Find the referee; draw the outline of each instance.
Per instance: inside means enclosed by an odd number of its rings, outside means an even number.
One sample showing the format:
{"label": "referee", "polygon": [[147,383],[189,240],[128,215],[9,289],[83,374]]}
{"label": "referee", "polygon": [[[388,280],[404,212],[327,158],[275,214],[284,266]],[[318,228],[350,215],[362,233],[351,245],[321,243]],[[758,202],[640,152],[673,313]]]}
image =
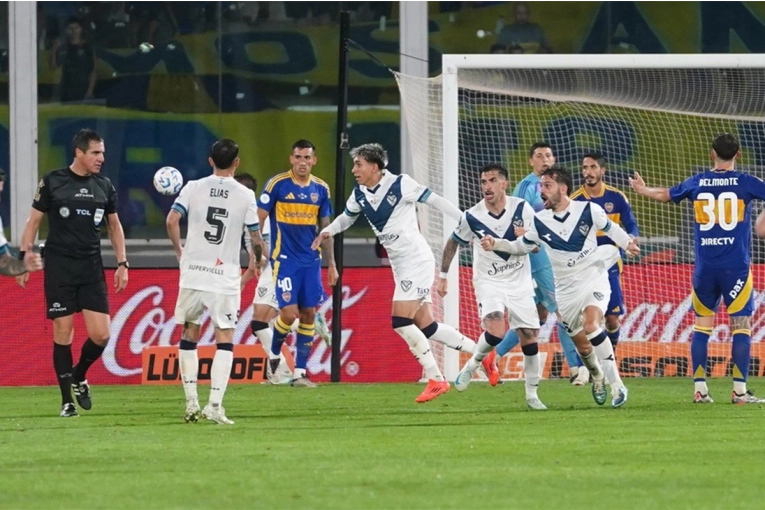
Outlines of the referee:
{"label": "referee", "polygon": [[[104,142],[96,132],[84,128],[75,135],[72,144],[74,158],[70,166],[48,173],[39,183],[21,243],[21,250],[25,252],[24,260],[30,260],[34,255],[32,249],[43,215],[48,214],[49,232],[45,245],[44,285],[48,318],[53,320],[54,343],[53,348],[53,362],[62,395],[61,417],[78,416],[72,397],[72,391],[82,409],[89,410],[92,405],[90,391],[86,378],[86,371],[101,355],[109,340],[110,332],[109,304],[100,247],[101,227],[106,223],[118,263],[114,284],[117,293],[125,288],[128,281],[128,263],[126,258],[124,232],[117,214],[117,193],[109,179],[99,174],[104,161]],[[71,349],[75,312],[82,312],[89,338],[83,344],[79,361],[74,367]],[[18,279],[23,287],[29,278],[28,273]]]}

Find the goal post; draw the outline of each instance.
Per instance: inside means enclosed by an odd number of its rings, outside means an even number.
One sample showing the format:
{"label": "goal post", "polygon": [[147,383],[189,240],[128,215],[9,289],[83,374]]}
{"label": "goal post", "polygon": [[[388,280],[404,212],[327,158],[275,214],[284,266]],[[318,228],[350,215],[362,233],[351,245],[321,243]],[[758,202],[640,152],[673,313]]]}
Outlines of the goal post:
{"label": "goal post", "polygon": [[[672,186],[710,165],[709,152],[716,133],[733,132],[741,141],[743,155],[738,166],[760,178],[765,177],[765,60],[758,54],[647,55],[443,55],[442,75],[429,79],[396,74],[401,94],[402,119],[407,125],[416,178],[465,210],[481,199],[477,170],[485,163],[498,162],[510,170],[509,192],[530,172],[528,148],[539,140],[551,144],[558,161],[574,172],[576,189],[581,185],[581,157],[588,152],[600,152],[607,161],[606,183],[627,195],[638,222],[644,254],[634,263],[625,263],[622,281],[627,310],[622,317],[622,337],[617,353],[623,375],[689,376],[689,348],[693,319],[689,306],[693,255],[691,206],[653,203],[629,190],[628,177],[638,170],[650,186]],[[449,274],[449,295],[436,303],[444,320],[475,340],[481,330],[471,282],[471,254],[461,249],[460,264],[454,263]],[[711,375],[729,374],[731,334],[724,314],[718,318],[710,343]],[[566,377],[552,319],[540,331],[540,344],[547,344],[545,377]],[[449,219],[421,221],[421,227],[440,263],[441,251],[455,225]],[[753,323],[753,357],[760,372],[765,371],[765,351],[758,351],[765,333],[757,311]],[[438,360],[450,380],[464,360],[446,350]],[[520,378],[519,357],[510,357],[503,368],[503,378]],[[762,244],[753,242],[753,262],[765,262]],[[765,281],[765,271],[754,265],[755,290]],[[760,210],[756,204],[751,218]]]}

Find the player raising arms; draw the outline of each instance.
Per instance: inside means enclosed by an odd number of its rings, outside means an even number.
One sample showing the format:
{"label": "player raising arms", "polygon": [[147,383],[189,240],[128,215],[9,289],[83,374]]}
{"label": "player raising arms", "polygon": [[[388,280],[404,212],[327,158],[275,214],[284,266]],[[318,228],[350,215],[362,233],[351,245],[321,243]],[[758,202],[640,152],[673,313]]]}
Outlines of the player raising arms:
{"label": "player raising arms", "polygon": [[[197,381],[199,365],[197,351],[203,313],[207,308],[213,326],[217,348],[210,370],[211,384],[209,402],[202,411],[203,416],[217,423],[230,425],[235,422],[227,418],[222,402],[228,383],[233,361],[233,335],[240,308],[240,267],[241,231],[246,227],[250,233],[253,246],[249,269],[257,272],[257,264],[264,248],[260,234],[254,193],[234,180],[233,175],[240,162],[238,145],[231,139],[221,139],[213,144],[208,161],[214,172],[205,178],[188,182],[181,191],[166,219],[167,231],[179,261],[180,273],[179,291],[174,317],[176,322],[183,325],[182,337],[179,347],[179,363],[186,400],[186,422],[197,422],[200,413],[197,389]],[[185,246],[181,245],[180,219],[186,217],[188,224]]]}
{"label": "player raising arms", "polygon": [[440,278],[437,290],[442,297],[446,295],[448,282],[446,275],[459,246],[469,246],[475,239],[473,253],[473,284],[484,331],[479,338],[475,351],[456,379],[455,386],[458,391],[464,391],[470,383],[473,374],[487,354],[494,352],[494,347],[499,344],[506,332],[505,313],[507,309],[510,326],[518,331],[524,358],[524,368],[526,384],[526,400],[529,408],[539,410],[547,409],[537,396],[537,389],[541,375],[537,338],[539,326],[528,254],[513,255],[482,250],[480,240],[488,235],[511,240],[516,240],[515,226],[529,228],[534,219],[534,211],[528,203],[519,198],[506,196],[509,172],[499,164],[488,164],[480,170],[480,185],[485,198],[463,214],[459,224],[444,247]]}
{"label": "player raising arms", "polygon": [[671,188],[649,188],[637,172],[630,182],[632,187],[637,193],[658,201],[679,203],[684,199],[693,200],[695,216],[695,263],[692,281],[693,305],[696,316],[691,346],[692,367],[694,382],[694,403],[713,403],[706,382],[708,343],[714,324],[714,317],[721,298],[725,300],[732,332],[733,390],[731,401],[735,404],[759,404],[765,401],[754,396],[747,388],[746,383],[749,370],[751,349],[751,318],[753,311],[753,280],[750,266],[751,250],[751,200],[756,199],[765,200],[765,184],[760,179],[735,170],[735,161],[740,155],[738,140],[733,134],[724,133],[716,136],[712,145],[711,156],[715,167],[695,175]]}
{"label": "player raising arms", "polygon": [[[329,186],[322,180],[312,175],[311,171],[317,160],[314,146],[310,141],[302,139],[293,144],[290,159],[292,169],[276,175],[267,182],[258,201],[260,223],[270,220],[272,237],[271,261],[280,316],[274,321],[271,353],[277,357],[270,359],[271,373],[276,374],[280,363],[279,353],[294,321],[300,319],[297,332],[295,369],[291,385],[302,387],[317,387],[307,376],[307,363],[314,337],[316,308],[321,302],[324,292],[321,281],[321,257],[317,246],[312,246],[318,224],[321,229],[327,226],[332,212]],[[329,240],[323,244],[329,266],[327,274],[329,286],[334,286],[338,278],[332,244]]]}
{"label": "player raising arms", "polygon": [[[430,294],[435,271],[435,258],[424,237],[417,227],[416,203],[424,203],[434,207],[456,220],[462,215],[459,209],[407,175],[396,175],[386,170],[388,159],[386,151],[378,144],[365,144],[350,150],[354,165],[352,171],[358,184],[347,201],[345,211],[321,232],[313,243],[314,247],[349,228],[362,212],[388,253],[396,284],[392,307],[392,327],[407,342],[411,351],[423,367],[429,380],[426,389],[416,398],[416,402],[427,402],[448,391],[450,386],[441,373],[430,349],[428,338],[441,342],[451,348],[472,353],[476,344],[448,325],[436,323],[432,315]],[[495,364],[487,373],[494,384],[499,380]]]}
{"label": "player raising arms", "polygon": [[516,254],[527,253],[540,243],[547,245],[555,278],[555,290],[563,323],[574,341],[581,359],[593,377],[592,394],[597,404],[602,405],[607,398],[604,380],[611,386],[613,408],[621,407],[627,400],[628,392],[621,380],[614,358],[613,348],[601,326],[610,294],[607,269],[615,262],[614,250],[598,249],[597,232],[602,230],[630,255],[639,254],[637,242],[608,218],[604,210],[596,204],[571,200],[568,195],[572,187],[571,173],[564,167],[555,165],[541,174],[541,195],[545,210],[537,213],[529,230],[516,229],[516,234],[524,233],[521,238],[513,241],[486,236],[481,242],[484,249]]}
{"label": "player raising arms", "polygon": [[[582,160],[582,170],[585,183],[582,187],[571,195],[571,200],[589,201],[600,205],[615,224],[620,224],[631,237],[636,238],[639,234],[636,220],[628,200],[624,193],[614,187],[606,185],[603,180],[606,170],[605,159],[598,153],[593,152],[585,154]],[[611,290],[611,296],[607,308],[605,318],[606,332],[615,350],[619,340],[620,330],[620,316],[625,313],[621,282],[622,261],[620,256],[615,264],[609,270],[609,279]],[[614,241],[602,232],[598,232],[598,245],[615,245]]]}
{"label": "player raising arms", "polygon": [[[589,373],[585,368],[581,368],[581,362],[578,358],[576,348],[561,321],[555,294],[552,269],[549,258],[543,246],[539,251],[530,253],[532,277],[535,283],[535,296],[540,325],[547,323],[548,313],[555,313],[557,317],[557,328],[559,340],[568,364],[571,376],[569,382],[578,386],[586,384],[589,379]],[[540,177],[544,171],[554,165],[556,160],[551,147],[547,143],[539,142],[532,145],[529,151],[529,163],[534,171],[517,184],[513,192],[513,196],[524,199],[537,212],[545,208],[540,194],[541,184]],[[510,329],[497,347],[496,351],[499,357],[503,356],[519,343],[519,337],[515,329]]]}

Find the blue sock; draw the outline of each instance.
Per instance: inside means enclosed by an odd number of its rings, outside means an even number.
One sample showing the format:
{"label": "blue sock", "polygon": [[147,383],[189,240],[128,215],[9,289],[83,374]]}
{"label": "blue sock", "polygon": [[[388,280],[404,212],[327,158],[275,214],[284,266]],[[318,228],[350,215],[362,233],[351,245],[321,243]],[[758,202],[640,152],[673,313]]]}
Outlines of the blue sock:
{"label": "blue sock", "polygon": [[694,382],[705,382],[706,378],[706,372],[708,353],[708,342],[713,328],[694,326],[694,331],[692,337],[691,348],[692,366]]}
{"label": "blue sock", "polygon": [[515,329],[509,329],[502,340],[495,349],[498,357],[504,356],[517,345],[519,344],[519,338],[517,333]]}
{"label": "blue sock", "polygon": [[306,369],[308,360],[313,342],[314,336],[314,325],[300,323],[297,331],[295,369]]}
{"label": "blue sock", "polygon": [[569,369],[582,366],[582,362],[578,355],[574,342],[561,322],[557,322],[557,329],[560,343],[569,366]]}
{"label": "blue sock", "polygon": [[619,341],[620,335],[620,327],[617,327],[614,331],[606,329],[606,332],[608,337],[611,342],[614,349],[616,349],[616,347]]}
{"label": "blue sock", "polygon": [[271,349],[272,354],[276,355],[280,355],[281,353],[282,346],[285,340],[291,329],[291,325],[287,325],[282,321],[281,317],[277,317],[273,327],[273,338],[272,342]]}
{"label": "blue sock", "polygon": [[750,365],[751,347],[751,331],[747,329],[738,329],[733,331],[732,340],[732,351],[733,369],[732,373],[734,382],[746,383]]}

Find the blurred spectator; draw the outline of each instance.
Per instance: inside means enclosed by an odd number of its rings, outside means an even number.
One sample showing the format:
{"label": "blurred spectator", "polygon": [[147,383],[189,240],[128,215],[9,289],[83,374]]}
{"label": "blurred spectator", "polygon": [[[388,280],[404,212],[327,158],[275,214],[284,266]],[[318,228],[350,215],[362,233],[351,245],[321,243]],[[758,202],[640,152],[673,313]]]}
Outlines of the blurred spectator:
{"label": "blurred spectator", "polygon": [[130,17],[130,25],[132,38],[131,42],[134,47],[146,42],[156,46],[170,40],[179,30],[172,2],[145,2],[135,1],[127,3],[126,10]]}
{"label": "blurred spectator", "polygon": [[525,2],[517,2],[514,6],[514,23],[503,27],[497,38],[497,43],[508,46],[519,45],[523,48],[525,53],[551,53],[552,49],[543,30],[538,24],[530,22],[530,12],[528,6]]}
{"label": "blurred spectator", "polygon": [[508,49],[505,45],[496,43],[491,46],[489,53],[492,54],[506,54],[508,53]]}
{"label": "blurred spectator", "polygon": [[54,42],[60,35],[60,30],[56,19],[52,16],[47,15],[43,8],[42,2],[37,2],[37,28],[38,50],[48,50],[52,48]]}
{"label": "blurred spectator", "polygon": [[83,37],[83,28],[81,22],[76,17],[67,21],[65,32],[66,40],[62,44],[59,39],[54,40],[51,53],[51,69],[57,69],[61,66],[61,80],[60,85],[62,102],[79,101],[93,97],[93,93],[96,82],[95,55],[93,48]]}

